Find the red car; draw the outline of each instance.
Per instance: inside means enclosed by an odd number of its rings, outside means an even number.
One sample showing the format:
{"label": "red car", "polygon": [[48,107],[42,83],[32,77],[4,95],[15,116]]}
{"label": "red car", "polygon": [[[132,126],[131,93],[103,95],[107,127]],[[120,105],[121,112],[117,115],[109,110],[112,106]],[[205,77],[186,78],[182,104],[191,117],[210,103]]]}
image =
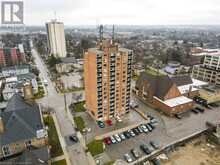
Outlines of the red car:
{"label": "red car", "polygon": [[106,120],[106,124],[109,126],[112,126],[113,125],[111,120]]}
{"label": "red car", "polygon": [[110,145],[112,143],[110,137],[108,137],[104,139],[104,143],[108,145]]}

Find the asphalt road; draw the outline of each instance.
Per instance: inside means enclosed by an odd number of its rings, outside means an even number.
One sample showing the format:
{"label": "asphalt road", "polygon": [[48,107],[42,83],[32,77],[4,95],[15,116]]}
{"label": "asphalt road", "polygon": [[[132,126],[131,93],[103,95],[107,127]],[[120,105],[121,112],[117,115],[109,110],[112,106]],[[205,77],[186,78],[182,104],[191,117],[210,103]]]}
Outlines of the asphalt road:
{"label": "asphalt road", "polygon": [[[39,55],[35,49],[32,49],[32,54],[35,58],[35,62],[40,72],[40,76],[44,79],[48,81],[47,91],[48,95],[38,101],[39,103],[45,107],[50,107],[54,109],[56,114],[62,137],[61,145],[66,149],[67,153],[72,165],[89,165],[88,160],[83,148],[81,144],[67,145],[66,142],[66,137],[75,133],[74,125],[73,124],[70,118],[73,116],[68,115],[68,114],[65,110],[64,96],[58,94],[55,89],[52,82],[49,78],[48,74],[48,71],[44,63]],[[70,100],[72,99],[67,99]]]}

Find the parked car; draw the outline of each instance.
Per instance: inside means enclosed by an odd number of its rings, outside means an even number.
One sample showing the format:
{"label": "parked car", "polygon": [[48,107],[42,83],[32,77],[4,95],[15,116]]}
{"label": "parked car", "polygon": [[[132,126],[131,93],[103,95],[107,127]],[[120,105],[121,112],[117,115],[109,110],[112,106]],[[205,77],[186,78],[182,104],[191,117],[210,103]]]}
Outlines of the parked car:
{"label": "parked car", "polygon": [[105,126],[104,122],[100,121],[97,121],[98,126],[101,128],[105,128]]}
{"label": "parked car", "polygon": [[123,133],[128,140],[131,136],[130,133],[129,133],[126,131]]}
{"label": "parked car", "polygon": [[202,108],[198,107],[194,108],[197,109],[199,112],[204,113],[205,110]]}
{"label": "parked car", "polygon": [[128,133],[132,136],[130,137],[135,137],[136,136],[134,132],[132,130],[128,130]]}
{"label": "parked car", "polygon": [[142,144],[141,146],[140,144],[140,149],[146,154],[150,154],[151,152],[148,148],[146,144]]}
{"label": "parked car", "polygon": [[153,123],[158,123],[158,121],[154,118],[150,120],[150,123],[155,124]]}
{"label": "parked car", "polygon": [[143,133],[143,131],[141,127],[139,126],[137,127],[140,133]]}
{"label": "parked car", "polygon": [[160,165],[161,163],[160,164],[160,159],[156,158],[155,158],[151,160],[153,164],[154,165]]}
{"label": "parked car", "polygon": [[145,133],[149,132],[148,127],[147,129],[146,125],[142,125],[140,126],[144,133],[145,131]]}
{"label": "parked car", "polygon": [[151,153],[152,153],[155,149],[152,145],[148,144],[146,144],[146,145]]}
{"label": "parked car", "polygon": [[152,128],[152,130],[156,127],[154,126],[150,123],[147,124]]}
{"label": "parked car", "polygon": [[117,142],[113,136],[110,137],[112,143],[114,144],[117,143]]}
{"label": "parked car", "polygon": [[200,112],[196,109],[192,109],[191,111],[196,114],[198,114]]}
{"label": "parked car", "polygon": [[159,142],[155,140],[151,140],[153,141],[150,141],[150,145],[156,149],[159,149],[160,147]]}
{"label": "parked car", "polygon": [[108,137],[104,139],[104,143],[108,145],[110,145],[112,142],[110,137]]}
{"label": "parked car", "polygon": [[106,124],[109,126],[110,126],[114,125],[112,124],[112,120],[106,120]]}
{"label": "parked car", "polygon": [[211,103],[210,102],[209,106],[216,108],[220,106],[216,103]]}
{"label": "parked car", "polygon": [[137,149],[131,149],[131,152],[132,154],[136,159],[140,157],[140,154]]}
{"label": "parked car", "polygon": [[139,135],[140,134],[137,128],[133,128],[132,131],[136,134],[134,135]]}
{"label": "parked car", "polygon": [[121,139],[118,134],[115,134],[114,137],[115,138],[117,142],[121,142]]}
{"label": "parked car", "polygon": [[125,140],[126,138],[124,134],[122,133],[119,134],[119,135],[122,140]]}
{"label": "parked car", "polygon": [[72,135],[70,136],[69,137],[70,141],[71,141],[75,143],[77,143],[79,140],[77,136],[76,135]]}
{"label": "parked car", "polygon": [[153,128],[152,130],[151,126],[148,125],[150,124],[146,124],[146,126],[148,130],[148,131],[152,132]]}
{"label": "parked car", "polygon": [[124,154],[124,159],[129,163],[131,163],[133,161],[131,156],[127,153],[128,154]]}
{"label": "parked car", "polygon": [[138,103],[136,101],[132,100],[130,103],[130,107],[134,109],[134,108],[138,108]]}

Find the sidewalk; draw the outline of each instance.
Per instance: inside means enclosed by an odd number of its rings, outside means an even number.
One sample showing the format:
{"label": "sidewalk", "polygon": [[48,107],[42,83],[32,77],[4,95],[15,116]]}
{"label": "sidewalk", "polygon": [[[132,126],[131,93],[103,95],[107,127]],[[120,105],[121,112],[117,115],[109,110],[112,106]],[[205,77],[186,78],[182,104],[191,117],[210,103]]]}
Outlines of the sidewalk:
{"label": "sidewalk", "polygon": [[66,149],[66,145],[64,139],[61,134],[59,125],[55,114],[52,114],[52,117],[54,121],[55,125],[58,135],[59,140],[63,151],[64,153],[63,157],[66,159],[67,165],[71,165],[70,159],[69,158],[68,153]]}

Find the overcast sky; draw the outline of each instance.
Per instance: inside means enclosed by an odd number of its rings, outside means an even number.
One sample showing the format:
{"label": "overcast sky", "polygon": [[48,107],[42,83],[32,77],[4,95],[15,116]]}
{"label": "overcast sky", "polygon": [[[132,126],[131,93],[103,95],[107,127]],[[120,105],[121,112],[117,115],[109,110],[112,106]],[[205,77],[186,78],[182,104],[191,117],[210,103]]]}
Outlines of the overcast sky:
{"label": "overcast sky", "polygon": [[55,10],[58,20],[62,21],[66,25],[94,25],[102,23],[103,24],[115,24],[138,25],[162,25],[185,24],[220,24],[220,0],[24,0],[25,12],[25,24],[30,25],[44,25],[45,22],[55,17]]}

